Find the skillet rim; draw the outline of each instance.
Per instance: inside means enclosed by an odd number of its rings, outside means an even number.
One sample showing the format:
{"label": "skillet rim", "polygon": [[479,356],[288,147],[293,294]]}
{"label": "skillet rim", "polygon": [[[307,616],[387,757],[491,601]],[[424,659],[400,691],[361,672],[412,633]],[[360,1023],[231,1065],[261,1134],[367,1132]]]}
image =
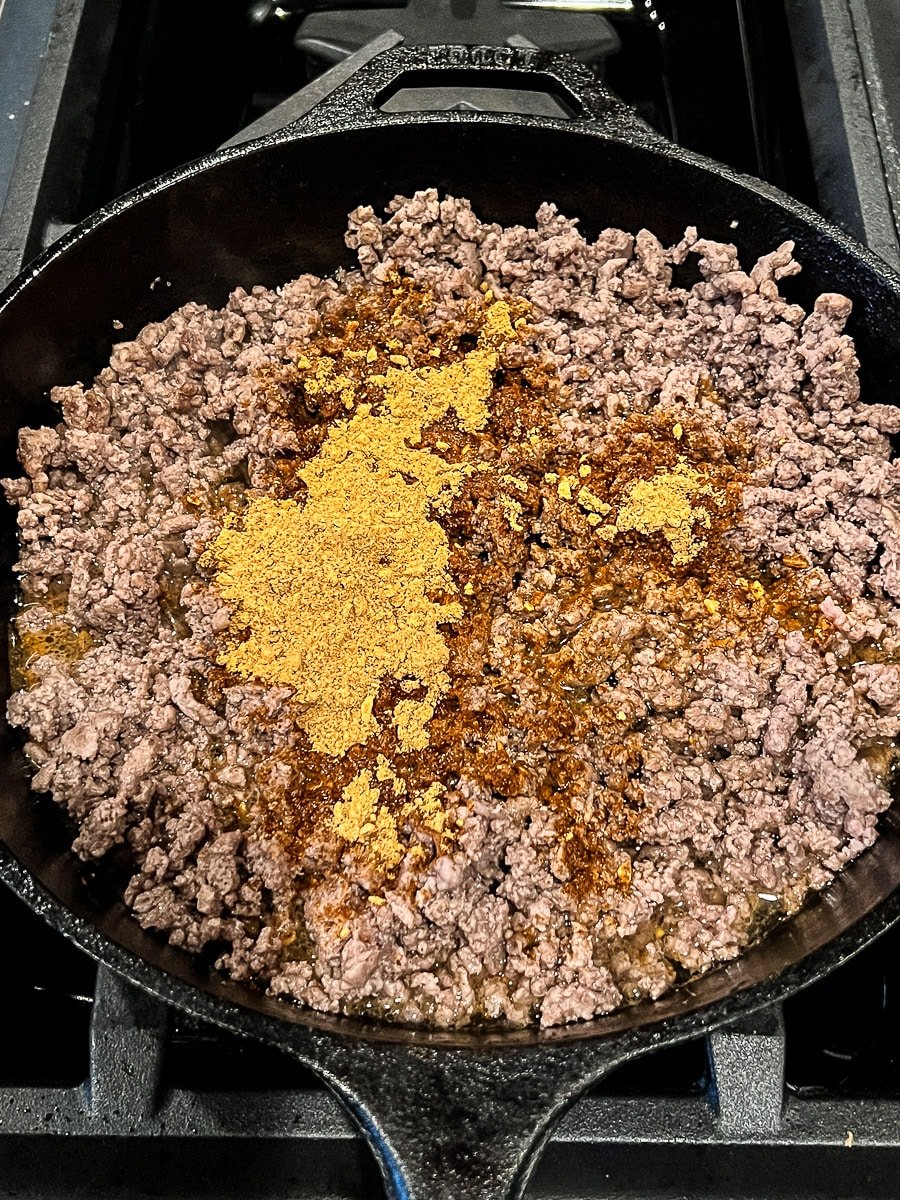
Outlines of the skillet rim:
{"label": "skillet rim", "polygon": [[[260,994],[254,1005],[222,993],[235,986],[215,975],[204,986],[186,980],[130,950],[62,901],[0,841],[0,877],[31,909],[98,962],[170,1005],[240,1034],[249,1034],[314,1063],[323,1038],[393,1047],[414,1046],[508,1054],[550,1047],[601,1051],[604,1058],[621,1061],[653,1045],[667,1044],[713,1030],[787,998],[847,961],[900,919],[900,887],[894,888],[845,930],[782,970],[684,1012],[654,1017],[650,1003],[624,1008],[606,1017],[541,1031],[532,1027],[491,1032],[418,1030],[385,1022],[370,1023],[352,1017],[332,1017]],[[877,283],[900,299],[900,274],[876,254],[815,211],[772,185],[688,150],[633,122],[607,123],[487,113],[455,112],[380,115],[377,124],[368,123],[357,114],[348,118],[326,106],[325,111],[239,145],[216,150],[142,184],[95,211],[28,263],[0,294],[0,314],[52,263],[101,227],[146,199],[235,159],[249,157],[282,144],[403,124],[509,125],[541,128],[577,136],[588,136],[661,155],[758,196],[831,241],[875,276]],[[597,1023],[614,1024],[616,1015],[642,1013],[646,1019],[615,1030],[595,1030]],[[722,964],[703,977],[720,976],[732,964]],[[852,872],[852,862],[840,874]]]}

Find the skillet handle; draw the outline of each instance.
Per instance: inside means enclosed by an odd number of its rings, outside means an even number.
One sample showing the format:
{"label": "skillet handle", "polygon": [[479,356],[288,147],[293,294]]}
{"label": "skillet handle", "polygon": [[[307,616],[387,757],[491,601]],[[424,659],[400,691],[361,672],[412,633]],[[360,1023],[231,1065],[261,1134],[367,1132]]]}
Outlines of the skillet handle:
{"label": "skillet handle", "polygon": [[[609,131],[610,135],[650,142],[662,140],[631,108],[599,82],[587,68],[570,57],[527,47],[414,46],[396,45],[364,60],[350,78],[344,78],[305,115],[281,128],[274,139],[393,124],[428,121],[472,123],[501,116],[508,122],[571,127],[586,123]],[[454,101],[462,107],[447,108],[445,89],[452,89]],[[422,108],[401,107],[419,102]],[[388,42],[398,35],[382,35]]]}
{"label": "skillet handle", "polygon": [[616,1051],[590,1042],[525,1047],[500,1053],[420,1046],[381,1045],[328,1038],[312,1055],[302,1054],[304,1061],[321,1075],[349,1111],[377,1159],[389,1200],[520,1200],[533,1167],[559,1116],[586,1088],[627,1057],[620,1045]]}
{"label": "skillet handle", "polygon": [[[469,1051],[425,1045],[398,1046],[304,1033],[281,1044],[321,1076],[347,1108],[379,1162],[389,1200],[520,1200],[535,1163],[558,1118],[585,1089],[636,1051],[602,1042],[552,1042],[497,1051]],[[324,75],[316,93],[322,98],[300,117],[262,135],[268,141],[414,122],[475,123],[486,120],[568,127],[588,123],[618,137],[650,142],[658,138],[625,103],[597,82],[587,69],[570,58],[530,48],[396,45],[363,60],[350,77],[335,74],[336,86],[329,90]],[[428,102],[428,91],[451,88],[463,100],[467,94],[483,107],[452,110]],[[424,101],[422,110],[392,109],[391,100],[405,89]],[[523,104],[523,97],[550,99],[554,104]],[[306,105],[303,91],[295,98],[294,115]],[[505,92],[511,106],[502,106]]]}

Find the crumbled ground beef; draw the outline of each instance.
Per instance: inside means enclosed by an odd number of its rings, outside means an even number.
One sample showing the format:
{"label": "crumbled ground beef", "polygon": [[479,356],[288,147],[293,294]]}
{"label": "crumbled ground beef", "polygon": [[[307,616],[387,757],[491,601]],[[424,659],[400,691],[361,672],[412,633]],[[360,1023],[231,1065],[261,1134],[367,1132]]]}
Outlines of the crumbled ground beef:
{"label": "crumbled ground beef", "polygon": [[[125,896],[139,922],[191,951],[215,942],[225,972],[316,1008],[452,1026],[482,1017],[550,1025],[579,1020],[667,990],[681,977],[737,955],[774,913],[790,913],[874,840],[900,715],[900,481],[887,436],[900,430],[900,408],[860,402],[854,345],[842,331],[851,305],[842,295],[821,295],[810,314],[780,297],[778,280],[800,269],[786,243],[745,272],[733,247],[699,239],[693,228],[671,249],[646,231],[606,230],[591,244],[547,203],[530,229],[483,223],[466,202],[427,191],[393,201],[384,220],[366,207],[351,213],[347,243],[358,253],[359,271],[333,281],[304,276],[276,290],[237,290],[220,312],[190,303],[119,347],[93,383],[56,388],[62,423],[19,435],[24,478],[5,481],[6,495],[19,509],[22,600],[16,636],[30,651],[8,718],[26,733],[36,789],[49,791],[78,826],[74,849],[87,860],[127,846],[135,868]],[[376,904],[368,903],[368,884],[331,845],[310,845],[300,864],[255,819],[252,788],[264,765],[267,788],[279,786],[277,751],[293,736],[288,689],[243,682],[210,687],[214,649],[230,617],[196,567],[236,493],[263,480],[272,452],[293,450],[292,434],[265,403],[258,376],[314,337],[324,317],[359,280],[378,283],[399,270],[433,291],[435,323],[452,320],[481,287],[527,300],[534,315],[526,352],[551,360],[564,385],[556,435],[575,457],[598,455],[627,420],[661,415],[749,445],[749,472],[733,544],[761,566],[792,558],[810,566],[828,640],[770,617],[748,638],[687,658],[666,611],[631,611],[625,602],[562,607],[553,598],[568,569],[565,513],[549,511],[517,574],[507,611],[496,615],[479,658],[508,671],[523,597],[549,596],[537,619],[548,640],[567,643],[573,662],[605,662],[604,687],[642,743],[640,837],[619,848],[630,868],[628,886],[581,892],[568,886],[557,815],[532,788],[507,796],[461,774],[449,794],[461,830],[455,843],[407,858]],[[583,777],[571,785],[585,806],[601,803],[606,779],[585,751]],[[672,286],[672,267],[698,258],[701,280],[688,290]],[[474,714],[487,708],[494,686],[488,676],[464,695]],[[529,680],[522,678],[520,704],[528,711]]]}

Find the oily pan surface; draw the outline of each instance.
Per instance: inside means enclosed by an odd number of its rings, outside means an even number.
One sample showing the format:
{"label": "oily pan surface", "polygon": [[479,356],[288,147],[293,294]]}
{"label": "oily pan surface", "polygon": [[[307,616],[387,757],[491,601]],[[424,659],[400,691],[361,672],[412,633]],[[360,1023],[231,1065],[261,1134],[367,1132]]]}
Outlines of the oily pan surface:
{"label": "oily pan surface", "polygon": [[[896,478],[887,436],[900,426],[897,409],[860,402],[853,342],[842,333],[851,302],[823,295],[810,315],[780,298],[777,279],[798,269],[786,244],[744,273],[733,248],[687,235],[668,251],[650,234],[607,230],[591,245],[548,204],[530,229],[483,224],[466,203],[427,192],[394,202],[384,222],[365,208],[351,214],[348,237],[374,305],[348,338],[359,274],[334,281],[305,276],[277,290],[237,291],[219,313],[191,304],[117,348],[94,384],[54,390],[65,421],[19,437],[25,476],[4,485],[20,512],[22,599],[14,650],[23,673],[8,716],[25,731],[37,789],[50,791],[77,824],[76,852],[129,864],[126,897],[139,921],[192,951],[208,948],[225,972],[319,1008],[450,1026],[485,1017],[550,1025],[611,1011],[730,957],[874,840],[900,715]],[[347,633],[365,627],[361,604],[381,600],[380,576],[360,579],[290,555],[324,545],[309,532],[313,503],[332,504],[340,489],[311,488],[309,468],[355,460],[328,450],[359,420],[401,454],[347,510],[357,523],[384,499],[434,485],[427,511],[417,508],[384,565],[396,574],[400,548],[433,547],[404,561],[416,583],[417,654],[404,682],[391,660],[347,656]],[[304,577],[307,599],[280,634],[316,623],[314,666],[338,696],[303,694],[303,672],[284,675],[285,643],[264,663],[250,595],[286,565]],[[388,433],[389,387],[363,381],[427,369],[466,368],[467,398],[400,440]],[[702,280],[686,291],[672,284],[672,267],[696,256]],[[361,718],[341,704],[341,672],[362,688]],[[491,373],[479,427],[477,369]],[[392,630],[401,637],[411,602],[406,588]],[[470,465],[447,482],[434,462]],[[372,668],[374,704],[358,676]],[[401,704],[424,721],[400,722]]]}

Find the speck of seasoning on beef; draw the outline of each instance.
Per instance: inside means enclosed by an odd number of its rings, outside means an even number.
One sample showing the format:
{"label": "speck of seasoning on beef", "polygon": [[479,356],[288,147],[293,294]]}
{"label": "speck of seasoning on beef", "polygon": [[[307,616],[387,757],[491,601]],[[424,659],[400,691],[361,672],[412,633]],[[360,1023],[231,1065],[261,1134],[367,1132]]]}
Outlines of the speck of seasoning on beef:
{"label": "speck of seasoning on beef", "polygon": [[[11,636],[17,687],[8,716],[25,734],[36,790],[49,791],[78,826],[74,850],[86,860],[129,851],[134,867],[125,898],[140,923],[190,951],[222,945],[221,970],[315,1009],[448,1027],[489,1019],[556,1026],[664,993],[680,979],[731,958],[875,841],[900,727],[900,483],[889,445],[900,409],[861,400],[846,297],[823,294],[808,313],[781,297],[778,281],[800,269],[787,242],[744,271],[735,247],[686,234],[670,248],[646,231],[605,230],[591,243],[548,203],[530,228],[482,222],[467,202],[429,190],[350,214],[347,238],[360,267],[329,281],[306,275],[275,289],[238,289],[219,312],[191,303],[117,347],[95,381],[54,389],[61,423],[19,434],[23,476],[3,483],[19,514],[20,607]],[[701,280],[688,290],[673,286],[671,270],[694,255]],[[308,564],[290,566],[299,550],[321,557],[322,590],[311,589]],[[364,539],[366,511],[393,533]],[[338,686],[342,652],[354,675]]]}

